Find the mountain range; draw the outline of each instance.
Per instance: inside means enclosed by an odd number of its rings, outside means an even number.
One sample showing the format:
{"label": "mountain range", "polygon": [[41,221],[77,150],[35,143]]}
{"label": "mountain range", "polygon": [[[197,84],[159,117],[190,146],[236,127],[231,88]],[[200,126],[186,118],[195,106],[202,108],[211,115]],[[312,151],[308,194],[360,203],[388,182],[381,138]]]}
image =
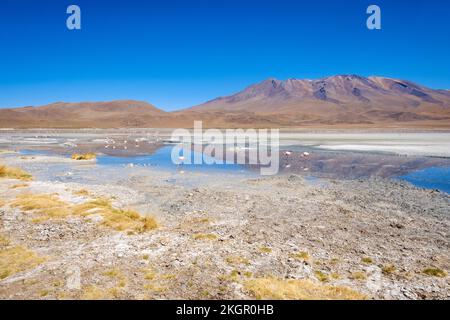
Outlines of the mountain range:
{"label": "mountain range", "polygon": [[315,80],[291,79],[286,80],[268,79],[248,87],[232,96],[220,97],[200,105],[174,112],[166,112],[146,102],[126,100],[106,102],[58,103],[37,107],[28,107],[9,109],[0,109],[0,128],[116,128],[139,127],[193,127],[193,120],[202,120],[205,127],[378,127],[450,128],[450,90],[434,90],[409,81],[382,77],[363,77],[356,75],[339,75]]}

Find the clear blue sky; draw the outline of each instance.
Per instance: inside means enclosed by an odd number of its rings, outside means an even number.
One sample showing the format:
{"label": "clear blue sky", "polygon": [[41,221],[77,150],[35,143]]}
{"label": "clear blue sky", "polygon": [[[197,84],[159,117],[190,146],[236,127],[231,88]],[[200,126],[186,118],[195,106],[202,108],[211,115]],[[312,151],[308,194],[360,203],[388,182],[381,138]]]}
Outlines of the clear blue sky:
{"label": "clear blue sky", "polygon": [[[315,78],[337,74],[380,75],[408,79],[435,88],[450,89],[450,0],[337,0],[333,1],[241,0],[166,0],[154,1],[132,0],[109,1],[103,0],[2,0],[0,6],[0,107],[40,105],[57,101],[96,101],[118,99],[134,99],[145,100],[167,110],[191,106],[216,97],[233,93],[252,83],[271,77],[282,78]],[[369,31],[366,27],[366,9],[369,4],[378,4],[382,10],[382,31]],[[69,31],[66,27],[66,7],[71,4],[80,5],[82,12],[82,31]]]}

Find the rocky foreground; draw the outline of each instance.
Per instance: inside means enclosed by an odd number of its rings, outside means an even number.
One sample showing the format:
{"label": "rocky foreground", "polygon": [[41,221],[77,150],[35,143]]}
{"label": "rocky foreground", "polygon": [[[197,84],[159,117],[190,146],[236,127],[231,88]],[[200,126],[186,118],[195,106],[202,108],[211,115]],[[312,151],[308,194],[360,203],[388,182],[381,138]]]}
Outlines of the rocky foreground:
{"label": "rocky foreground", "polygon": [[9,157],[2,160],[6,165],[25,168],[34,178],[4,176],[0,181],[0,298],[5,299],[338,299],[448,299],[450,295],[450,279],[447,274],[450,269],[450,196],[436,191],[418,189],[404,183],[381,179],[353,181],[327,180],[311,183],[296,175],[263,178],[229,175],[218,176],[186,173],[182,176],[147,168],[124,168],[113,171],[94,166],[72,171],[72,175],[83,175],[83,182],[58,181],[40,178],[45,167],[72,161],[76,169],[75,161],[56,157]]}

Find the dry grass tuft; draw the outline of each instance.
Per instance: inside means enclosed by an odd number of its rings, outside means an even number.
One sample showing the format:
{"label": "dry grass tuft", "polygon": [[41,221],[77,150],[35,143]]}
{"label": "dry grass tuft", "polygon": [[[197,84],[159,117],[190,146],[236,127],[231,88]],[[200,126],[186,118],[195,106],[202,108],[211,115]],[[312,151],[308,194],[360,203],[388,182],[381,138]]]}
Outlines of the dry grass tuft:
{"label": "dry grass tuft", "polygon": [[251,278],[253,274],[252,273],[252,272],[247,271],[243,271],[235,269],[234,269],[229,273],[231,274],[223,274],[217,277],[219,281],[224,281],[239,282],[239,281],[242,277]]}
{"label": "dry grass tuft", "polygon": [[146,269],[148,270],[144,270],[144,279],[147,280],[155,280],[156,276],[157,278],[157,273],[153,270],[155,269]]}
{"label": "dry grass tuft", "polygon": [[260,247],[259,250],[261,253],[271,253],[272,251],[272,249],[268,247]]}
{"label": "dry grass tuft", "polygon": [[289,280],[273,278],[256,278],[244,282],[244,287],[247,290],[258,299],[268,300],[272,299],[277,300],[363,300],[367,298],[366,296],[346,287],[340,287],[318,284],[316,284],[308,280]]}
{"label": "dry grass tuft", "polygon": [[39,214],[39,218],[35,221],[40,221],[44,220],[51,219],[63,218],[68,216],[72,213],[70,206],[65,202],[59,199],[58,195],[50,194],[40,194],[36,195],[30,194],[26,194],[20,195],[11,204],[12,207],[17,207],[24,211],[32,211]]}
{"label": "dry grass tuft", "polygon": [[22,184],[16,184],[10,187],[10,189],[14,189],[23,188],[29,187],[29,184],[24,183]]}
{"label": "dry grass tuft", "polygon": [[96,154],[92,153],[88,153],[84,154],[74,154],[70,157],[74,160],[82,161],[88,160],[92,160],[96,159]]}
{"label": "dry grass tuft", "polygon": [[77,196],[89,196],[90,194],[88,190],[84,189],[79,189],[81,190],[74,191],[73,194]]}
{"label": "dry grass tuft", "polygon": [[425,274],[429,276],[431,276],[443,278],[447,276],[447,272],[444,271],[444,270],[436,268],[428,268],[421,271]]}
{"label": "dry grass tuft", "polygon": [[362,272],[352,272],[350,276],[350,279],[357,280],[358,280],[362,281],[367,279],[367,277],[366,273]]}
{"label": "dry grass tuft", "polygon": [[10,244],[10,240],[6,237],[0,234],[0,248],[3,247],[5,247],[9,245]]}
{"label": "dry grass tuft", "polygon": [[118,269],[114,268],[104,272],[103,275],[109,277],[113,278],[117,278],[122,276],[122,272]]}
{"label": "dry grass tuft", "polygon": [[93,285],[86,287],[81,295],[81,299],[84,300],[106,300],[110,298],[110,294],[106,291]]}
{"label": "dry grass tuft", "polygon": [[30,174],[19,168],[12,167],[8,167],[4,165],[0,165],[0,178],[4,178],[15,179],[25,181],[30,181],[32,180],[32,176]]}
{"label": "dry grass tuft", "polygon": [[92,214],[100,214],[103,218],[102,224],[118,231],[129,231],[141,233],[155,229],[159,226],[154,218],[149,216],[143,217],[135,211],[131,210],[127,210],[117,209],[113,207],[110,200],[101,198],[79,205],[74,206],[74,214],[85,216]]}
{"label": "dry grass tuft", "polygon": [[131,231],[141,233],[155,229],[159,226],[154,218],[149,216],[143,217],[138,213],[132,210],[127,210],[117,209],[113,207],[110,200],[102,198],[97,199],[75,207],[74,210],[75,214],[88,215],[92,213],[100,214],[103,218],[102,224],[119,231]]}
{"label": "dry grass tuft", "polygon": [[216,240],[218,238],[217,235],[213,234],[205,234],[197,233],[199,234],[194,234],[193,237],[196,240]]}
{"label": "dry grass tuft", "polygon": [[315,273],[314,273],[317,279],[322,282],[326,282],[329,281],[329,276],[325,273],[321,271],[315,271]]}
{"label": "dry grass tuft", "polygon": [[382,267],[382,273],[386,275],[388,275],[392,274],[396,271],[396,267],[393,265],[387,265]]}
{"label": "dry grass tuft", "polygon": [[291,257],[297,260],[304,261],[308,261],[310,260],[310,256],[308,252],[301,251],[303,252],[299,252],[290,254]]}
{"label": "dry grass tuft", "polygon": [[193,218],[192,221],[193,223],[198,224],[206,224],[211,222],[211,219],[207,217],[199,217],[197,218]]}
{"label": "dry grass tuft", "polygon": [[8,277],[17,273],[32,269],[45,261],[46,259],[37,255],[34,251],[28,249],[21,246],[17,246],[13,247],[5,248],[0,250],[0,280],[4,279]]}
{"label": "dry grass tuft", "polygon": [[163,292],[167,290],[171,283],[171,280],[175,278],[176,276],[172,274],[161,274],[156,272],[154,268],[143,269],[144,274],[144,278],[146,281],[144,288],[147,290],[155,292]]}
{"label": "dry grass tuft", "polygon": [[239,256],[230,256],[226,258],[226,262],[231,265],[250,265],[250,261],[246,258]]}
{"label": "dry grass tuft", "polygon": [[39,214],[39,218],[34,221],[39,222],[44,220],[62,218],[72,215],[88,216],[93,214],[97,214],[101,215],[103,219],[101,224],[118,231],[125,231],[141,233],[155,229],[159,226],[153,217],[143,217],[138,213],[132,210],[127,210],[117,209],[113,207],[110,200],[101,198],[77,205],[71,205],[59,199],[58,195],[46,194],[36,195],[28,194],[18,196],[11,206],[20,208],[25,211],[32,211]]}
{"label": "dry grass tuft", "polygon": [[39,296],[43,298],[49,295],[50,293],[50,291],[48,290],[43,289],[43,291],[42,289],[39,293]]}
{"label": "dry grass tuft", "polygon": [[331,273],[330,276],[332,279],[337,280],[341,279],[341,276],[337,273]]}
{"label": "dry grass tuft", "polygon": [[367,264],[372,264],[373,262],[373,260],[369,257],[364,257],[360,260],[364,263]]}
{"label": "dry grass tuft", "polygon": [[153,283],[149,283],[145,285],[144,284],[144,289],[154,292],[159,293],[165,292],[167,289],[167,288],[161,285]]}
{"label": "dry grass tuft", "polygon": [[111,290],[109,293],[114,292],[113,296],[117,298],[120,293],[121,289],[126,286],[127,282],[127,279],[123,272],[119,269],[115,268],[107,271],[103,273],[103,275],[116,280],[117,281],[116,286],[116,287]]}

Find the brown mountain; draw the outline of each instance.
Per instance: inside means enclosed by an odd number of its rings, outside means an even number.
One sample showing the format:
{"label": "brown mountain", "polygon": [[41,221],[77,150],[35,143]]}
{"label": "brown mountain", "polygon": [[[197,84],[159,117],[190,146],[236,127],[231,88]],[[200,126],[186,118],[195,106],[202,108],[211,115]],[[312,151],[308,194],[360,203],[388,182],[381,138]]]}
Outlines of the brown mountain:
{"label": "brown mountain", "polygon": [[291,79],[283,81],[275,79],[269,79],[251,86],[240,92],[231,96],[218,98],[190,109],[191,112],[212,113],[220,114],[226,112],[230,118],[236,115],[259,118],[271,119],[280,125],[337,124],[385,124],[403,122],[421,122],[426,123],[433,122],[440,123],[444,126],[450,122],[450,95],[448,90],[433,90],[407,81],[378,77],[371,77],[367,78],[354,75],[343,75],[314,80]]}
{"label": "brown mountain", "polygon": [[450,128],[450,90],[434,90],[408,81],[379,77],[362,77],[355,75],[342,75],[315,80],[290,79],[286,80],[269,79],[251,86],[240,92],[230,96],[218,98],[195,107],[171,113],[165,112],[145,102],[131,101],[120,101],[89,103],[57,103],[40,107],[30,107],[0,110],[0,128],[89,128],[150,127],[192,127],[194,120],[203,120],[206,127],[318,127],[326,126],[341,127],[395,127]]}
{"label": "brown mountain", "polygon": [[165,115],[165,112],[148,103],[144,102],[129,100],[119,100],[108,102],[96,102],[66,103],[60,102],[38,107],[29,107],[0,110],[0,127],[7,128],[91,128],[144,127],[151,123],[157,122],[159,118]]}

